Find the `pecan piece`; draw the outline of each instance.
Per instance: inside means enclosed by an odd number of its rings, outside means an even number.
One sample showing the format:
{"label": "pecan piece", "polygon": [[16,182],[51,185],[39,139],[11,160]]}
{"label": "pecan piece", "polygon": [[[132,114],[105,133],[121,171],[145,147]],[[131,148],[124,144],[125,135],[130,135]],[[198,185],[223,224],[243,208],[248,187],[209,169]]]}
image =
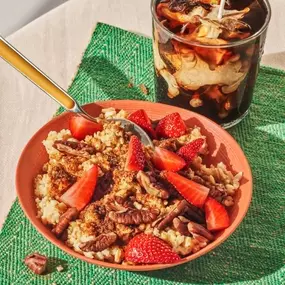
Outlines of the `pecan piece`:
{"label": "pecan piece", "polygon": [[185,200],[181,200],[176,207],[164,217],[164,218],[157,226],[158,229],[161,230],[162,230],[167,227],[167,225],[171,223],[173,220],[173,219],[182,214],[186,211],[188,207],[188,202]]}
{"label": "pecan piece", "polygon": [[196,207],[191,204],[188,204],[188,207],[185,212],[185,216],[191,220],[193,220],[198,223],[203,224],[205,222],[205,218],[203,214],[200,210],[200,209]]}
{"label": "pecan piece", "polygon": [[113,232],[109,232],[111,233],[103,234],[102,234],[95,238],[86,242],[82,243],[79,247],[82,251],[89,252],[89,251],[96,252],[102,251],[107,248],[109,247],[116,242],[117,238],[117,234]]}
{"label": "pecan piece", "polygon": [[48,260],[46,256],[36,253],[35,253],[28,255],[24,260],[24,262],[30,270],[39,275],[45,272],[46,270],[47,262]]}
{"label": "pecan piece", "polygon": [[187,226],[190,233],[198,234],[198,235],[202,236],[208,240],[213,241],[215,239],[213,235],[204,227],[201,225],[190,221]]}
{"label": "pecan piece", "polygon": [[76,156],[87,158],[91,158],[89,157],[96,152],[95,148],[86,144],[82,142],[70,141],[56,140],[53,145],[54,148],[63,153],[71,155]]}
{"label": "pecan piece", "polygon": [[139,225],[143,223],[149,223],[155,220],[159,214],[159,211],[156,209],[143,210],[133,209],[128,209],[127,211],[121,212],[115,212],[113,211],[109,212],[109,218],[113,221],[117,223],[128,225]]}
{"label": "pecan piece", "polygon": [[146,173],[142,171],[139,171],[136,176],[137,180],[141,186],[145,189],[148,194],[164,199],[168,199],[169,195],[169,193],[164,189],[160,183],[156,181],[156,180],[151,174],[149,175]]}
{"label": "pecan piece", "polygon": [[70,222],[74,220],[78,217],[79,213],[77,209],[75,208],[69,208],[67,211],[60,216],[58,224],[55,227],[52,231],[58,238],[68,227]]}
{"label": "pecan piece", "polygon": [[173,225],[175,229],[176,230],[182,235],[187,236],[191,236],[190,232],[188,230],[187,224],[182,221],[178,218],[174,218],[173,223]]}

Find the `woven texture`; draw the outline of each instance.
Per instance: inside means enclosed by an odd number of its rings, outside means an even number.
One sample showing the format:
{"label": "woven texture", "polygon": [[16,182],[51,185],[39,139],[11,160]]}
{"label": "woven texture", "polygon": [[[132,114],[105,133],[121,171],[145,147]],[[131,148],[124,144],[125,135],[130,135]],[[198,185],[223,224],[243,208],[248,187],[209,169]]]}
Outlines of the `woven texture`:
{"label": "woven texture", "polygon": [[[262,67],[259,76],[250,113],[239,125],[230,131],[242,147],[251,164],[254,180],[254,190],[253,199],[247,216],[233,235],[214,251],[190,263],[164,271],[134,273],[101,268],[78,260],[66,254],[47,241],[37,232],[26,218],[19,205],[18,200],[14,203],[0,234],[0,285],[44,284],[109,285],[133,284],[140,285],[154,284],[158,285],[169,284],[265,284],[281,285],[285,283],[285,178],[285,166],[284,162],[285,152],[285,73],[271,68]],[[81,103],[92,102],[96,100],[119,99],[137,99],[155,101],[153,77],[152,49],[151,40],[104,24],[98,24],[80,65],[78,72],[68,92]],[[25,256],[35,250],[50,257],[48,272],[45,276],[37,276],[30,272],[21,261]],[[150,91],[146,96],[139,88],[139,84],[145,84]],[[60,263],[64,268],[64,272],[57,272],[56,268]],[[130,80],[134,85],[133,89],[128,87]]]}

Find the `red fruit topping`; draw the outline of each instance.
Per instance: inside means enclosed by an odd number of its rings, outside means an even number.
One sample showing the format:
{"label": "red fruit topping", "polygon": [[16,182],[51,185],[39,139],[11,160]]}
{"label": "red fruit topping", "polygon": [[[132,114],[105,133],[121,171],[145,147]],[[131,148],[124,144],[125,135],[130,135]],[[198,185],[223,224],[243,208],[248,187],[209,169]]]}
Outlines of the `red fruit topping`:
{"label": "red fruit topping", "polygon": [[131,239],[126,248],[125,253],[125,257],[126,261],[132,262],[138,264],[162,264],[173,263],[177,262],[181,259],[178,254],[173,251],[171,247],[162,240],[154,236],[142,233],[138,235]]}
{"label": "red fruit topping", "polygon": [[92,135],[97,132],[102,130],[103,128],[102,124],[90,121],[80,116],[74,116],[70,118],[69,124],[69,128],[73,137],[79,140],[85,139],[84,138],[88,135]]}
{"label": "red fruit topping", "polygon": [[136,171],[143,170],[145,162],[145,158],[141,143],[139,139],[134,135],[133,135],[130,140],[129,146],[126,163],[125,168],[128,171]]}
{"label": "red fruit topping", "polygon": [[181,136],[185,134],[187,129],[185,123],[182,119],[179,113],[172,113],[160,120],[156,128],[156,133],[157,137],[162,138],[176,138]]}
{"label": "red fruit topping", "polygon": [[93,195],[96,186],[98,175],[98,169],[97,165],[95,165],[90,169],[74,184],[60,197],[60,201],[64,202],[66,204],[71,207],[73,207],[80,211],[89,203]]}
{"label": "red fruit topping", "polygon": [[213,231],[222,230],[228,227],[229,227],[230,223],[229,215],[228,215],[227,211],[224,206],[214,199],[209,197],[206,201],[205,204],[205,211],[207,228],[208,230]]}
{"label": "red fruit topping", "polygon": [[195,206],[202,208],[207,198],[209,192],[209,188],[206,187],[193,181],[186,178],[178,174],[173,172],[165,171],[164,176],[175,188],[186,200]]}
{"label": "red fruit topping", "polygon": [[144,110],[142,109],[141,109],[132,113],[128,116],[128,120],[129,120],[133,122],[139,126],[145,131],[148,132],[146,133],[152,137],[150,138],[155,138],[155,133],[152,127],[151,121]]}
{"label": "red fruit topping", "polygon": [[163,148],[157,147],[155,147],[155,151],[154,151],[152,159],[154,164],[157,169],[162,170],[167,170],[176,172],[177,171],[181,170],[186,164],[183,158],[182,158],[176,154],[175,153]]}
{"label": "red fruit topping", "polygon": [[177,154],[183,158],[187,163],[187,164],[191,163],[194,158],[196,157],[204,143],[205,142],[203,138],[199,138],[183,146],[178,150]]}

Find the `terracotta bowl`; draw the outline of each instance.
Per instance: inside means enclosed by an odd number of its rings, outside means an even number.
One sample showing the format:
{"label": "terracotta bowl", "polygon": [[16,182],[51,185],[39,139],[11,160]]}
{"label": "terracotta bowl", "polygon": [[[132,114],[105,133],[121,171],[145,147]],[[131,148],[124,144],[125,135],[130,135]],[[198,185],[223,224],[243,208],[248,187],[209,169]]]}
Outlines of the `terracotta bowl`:
{"label": "terracotta bowl", "polygon": [[186,122],[188,126],[200,126],[203,134],[207,136],[211,156],[206,163],[216,163],[222,161],[231,169],[236,172],[243,171],[244,175],[241,186],[236,198],[236,202],[230,211],[231,225],[225,230],[218,233],[215,240],[206,247],[198,252],[183,259],[179,262],[174,264],[156,265],[145,265],[137,266],[121,265],[104,262],[88,258],[72,250],[54,236],[48,228],[44,226],[36,216],[36,209],[34,192],[33,187],[33,180],[37,174],[41,171],[43,164],[48,161],[48,157],[42,144],[42,142],[47,136],[50,131],[59,131],[64,128],[68,128],[68,123],[71,113],[65,113],[53,119],[45,125],[33,136],[24,149],[19,160],[16,173],[16,182],[17,192],[21,206],[28,218],[37,230],[49,241],[61,249],[74,257],[96,265],[118,269],[134,271],[148,271],[162,269],[171,267],[191,261],[211,251],[227,239],[235,230],[241,222],[246,214],[251,200],[252,192],[252,179],[250,167],[244,154],[235,140],[223,129],[218,125],[206,118],[195,113],[179,108],[167,105],[155,103],[140,101],[118,100],[93,103],[84,106],[84,109],[93,116],[98,116],[102,108],[113,107],[117,109],[123,109],[130,112],[139,109],[144,109],[152,120],[156,120],[161,118],[167,114],[178,111]]}

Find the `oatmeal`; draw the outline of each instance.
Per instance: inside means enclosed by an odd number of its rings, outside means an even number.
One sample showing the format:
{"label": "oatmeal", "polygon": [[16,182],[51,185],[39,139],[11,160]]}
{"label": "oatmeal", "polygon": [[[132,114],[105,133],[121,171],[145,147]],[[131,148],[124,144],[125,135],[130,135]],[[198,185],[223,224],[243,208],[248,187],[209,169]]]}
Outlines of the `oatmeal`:
{"label": "oatmeal", "polygon": [[[160,121],[155,128],[143,109],[130,114],[110,108],[103,110],[96,123],[86,123],[82,117],[73,117],[69,127],[59,132],[51,131],[43,143],[50,158],[36,178],[34,189],[39,217],[43,223],[51,228],[52,232],[74,250],[87,257],[113,263],[135,264],[172,263],[207,246],[214,238],[216,231],[225,229],[230,223],[226,208],[235,204],[235,194],[238,189],[242,173],[233,173],[221,162],[216,165],[204,165],[204,157],[208,155],[207,138],[197,126],[187,126],[178,113],[169,114]],[[135,122],[153,138],[154,148],[143,146],[138,137],[124,130],[120,122],[110,121],[111,118],[127,118]],[[81,121],[75,129],[76,120]]]}

